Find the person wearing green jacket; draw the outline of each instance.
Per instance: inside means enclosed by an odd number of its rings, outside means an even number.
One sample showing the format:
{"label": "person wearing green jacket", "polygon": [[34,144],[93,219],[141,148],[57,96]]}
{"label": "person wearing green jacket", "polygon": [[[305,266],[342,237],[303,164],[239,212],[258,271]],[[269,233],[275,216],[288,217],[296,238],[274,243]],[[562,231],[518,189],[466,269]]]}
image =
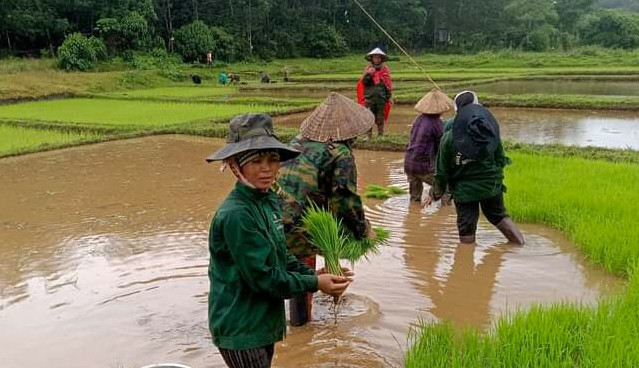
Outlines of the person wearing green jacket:
{"label": "person wearing green jacket", "polygon": [[453,122],[448,127],[441,139],[434,184],[431,188],[428,196],[423,203],[423,207],[442,197],[447,187],[451,189],[457,213],[457,225],[461,243],[474,243],[480,208],[490,223],[497,227],[511,243],[524,244],[524,237],[507,214],[503,199],[505,190],[503,169],[510,161],[505,155],[500,137],[499,125],[490,111],[478,103],[476,94],[471,91],[464,91],[456,96],[455,105],[457,112]]}
{"label": "person wearing green jacket", "polygon": [[208,272],[210,283],[208,320],[213,342],[218,348],[226,364],[233,368],[257,368],[270,367],[274,351],[274,343],[284,338],[286,330],[284,299],[319,290],[334,296],[340,296],[349,285],[353,272],[344,268],[345,276],[336,276],[310,269],[287,252],[281,213],[276,193],[272,189],[281,162],[295,157],[300,153],[274,138],[271,116],[259,114],[248,114],[235,117],[229,124],[229,140],[226,146],[208,157],[207,162],[223,160],[223,169],[229,168],[237,179],[236,185],[217,210],[210,225],[209,238],[210,262]]}

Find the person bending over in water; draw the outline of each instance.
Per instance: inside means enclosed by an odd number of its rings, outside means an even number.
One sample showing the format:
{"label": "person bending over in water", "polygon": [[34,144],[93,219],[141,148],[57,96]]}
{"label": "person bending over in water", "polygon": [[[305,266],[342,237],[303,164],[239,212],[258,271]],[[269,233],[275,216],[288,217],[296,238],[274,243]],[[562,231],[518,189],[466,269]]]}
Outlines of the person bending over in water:
{"label": "person bending over in water", "polygon": [[456,96],[455,101],[457,112],[451,127],[444,133],[440,145],[434,184],[431,188],[428,196],[422,204],[428,206],[443,195],[448,185],[452,192],[457,213],[457,226],[461,243],[474,243],[480,208],[490,223],[497,227],[510,242],[524,245],[524,237],[506,212],[503,197],[506,188],[503,184],[503,168],[509,163],[509,159],[505,156],[500,137],[499,125],[490,111],[479,104],[475,92],[465,91]]}

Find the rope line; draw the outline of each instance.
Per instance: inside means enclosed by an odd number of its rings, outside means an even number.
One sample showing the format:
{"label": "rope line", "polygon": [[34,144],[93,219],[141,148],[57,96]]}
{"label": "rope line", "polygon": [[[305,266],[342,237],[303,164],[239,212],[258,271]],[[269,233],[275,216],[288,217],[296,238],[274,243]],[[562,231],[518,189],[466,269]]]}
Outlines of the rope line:
{"label": "rope line", "polygon": [[394,43],[419,70],[425,74],[425,75],[435,88],[439,90],[440,88],[430,76],[427,71],[422,68],[409,54],[381,25],[377,22],[374,18],[362,5],[358,0],[353,0],[359,7],[369,18],[388,38]]}

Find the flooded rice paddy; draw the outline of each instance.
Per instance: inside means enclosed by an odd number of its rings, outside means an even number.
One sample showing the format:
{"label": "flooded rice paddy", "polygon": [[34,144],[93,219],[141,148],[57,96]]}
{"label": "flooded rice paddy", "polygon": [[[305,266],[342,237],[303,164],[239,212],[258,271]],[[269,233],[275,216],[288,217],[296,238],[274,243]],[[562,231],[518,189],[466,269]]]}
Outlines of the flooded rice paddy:
{"label": "flooded rice paddy", "polygon": [[[0,361],[3,367],[137,367],[152,363],[172,361],[196,367],[223,367],[222,359],[211,344],[207,323],[208,263],[207,232],[211,214],[234,184],[231,173],[220,174],[217,164],[206,165],[203,157],[223,145],[222,140],[177,136],[162,136],[105,143],[0,160],[0,331]],[[385,200],[366,200],[367,214],[373,223],[391,231],[391,242],[380,254],[355,265],[356,279],[340,307],[338,324],[334,324],[329,301],[320,295],[315,307],[315,320],[308,326],[290,329],[286,341],[277,345],[274,367],[400,367],[409,325],[421,318],[427,321],[448,319],[456,323],[485,327],[497,316],[514,307],[561,301],[594,303],[600,295],[618,291],[623,283],[589,266],[564,236],[542,226],[521,225],[528,242],[523,248],[504,244],[501,235],[486,222],[480,222],[477,246],[458,245],[453,208],[423,210],[404,195]],[[369,183],[406,187],[401,153],[357,151],[360,191]]]}
{"label": "flooded rice paddy", "polygon": [[474,86],[473,90],[484,93],[489,93],[505,95],[518,94],[558,94],[562,95],[566,94],[581,95],[606,96],[639,96],[639,92],[636,81],[608,80],[565,80],[557,79],[555,80],[520,80],[502,81]]}
{"label": "flooded rice paddy", "polygon": [[[492,107],[491,110],[500,124],[502,137],[520,142],[533,143],[557,143],[578,146],[594,146],[610,148],[630,148],[639,151],[639,115],[635,112],[613,111],[603,111],[515,108],[506,108]],[[387,133],[409,133],[413,122],[418,114],[411,105],[396,105],[391,112],[386,128]],[[283,126],[299,128],[300,124],[310,113],[300,113],[276,118],[275,123]],[[445,118],[453,115],[449,114]]]}

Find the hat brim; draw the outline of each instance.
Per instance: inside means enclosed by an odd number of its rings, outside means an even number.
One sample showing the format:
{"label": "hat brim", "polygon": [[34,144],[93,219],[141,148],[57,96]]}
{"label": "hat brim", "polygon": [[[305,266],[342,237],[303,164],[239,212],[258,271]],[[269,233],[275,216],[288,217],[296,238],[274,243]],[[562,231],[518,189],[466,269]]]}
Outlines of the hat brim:
{"label": "hat brim", "polygon": [[388,56],[383,54],[372,54],[370,55],[366,55],[365,58],[367,61],[372,62],[372,57],[376,55],[381,56],[381,58],[382,62],[386,62],[388,60]]}
{"label": "hat brim", "polygon": [[206,158],[206,162],[220,161],[231,157],[239,153],[249,150],[276,150],[280,155],[280,161],[283,162],[294,158],[298,156],[300,152],[287,145],[283,144],[273,137],[265,135],[263,136],[252,137],[238,142],[229,142],[222,148]]}

